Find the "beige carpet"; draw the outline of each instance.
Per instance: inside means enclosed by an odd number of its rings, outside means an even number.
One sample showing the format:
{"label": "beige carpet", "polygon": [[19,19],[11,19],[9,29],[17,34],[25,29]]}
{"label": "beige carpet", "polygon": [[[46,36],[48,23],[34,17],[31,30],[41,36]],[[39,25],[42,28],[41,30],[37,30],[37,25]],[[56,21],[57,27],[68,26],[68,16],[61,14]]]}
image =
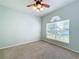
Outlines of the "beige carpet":
{"label": "beige carpet", "polygon": [[28,44],[15,47],[2,50],[4,52],[2,54],[4,55],[0,56],[0,59],[2,59],[2,57],[5,57],[3,59],[79,59],[79,54],[75,53],[72,52],[64,49],[60,47],[53,45],[50,44],[42,41],[37,41],[39,42],[36,42]]}

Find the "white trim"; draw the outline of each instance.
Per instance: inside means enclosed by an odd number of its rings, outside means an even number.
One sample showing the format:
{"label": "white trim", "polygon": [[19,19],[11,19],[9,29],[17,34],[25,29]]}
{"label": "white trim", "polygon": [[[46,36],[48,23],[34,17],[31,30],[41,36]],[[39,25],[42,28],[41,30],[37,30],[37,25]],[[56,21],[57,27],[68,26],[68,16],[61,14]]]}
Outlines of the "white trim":
{"label": "white trim", "polygon": [[24,42],[23,42],[11,45],[2,47],[1,46],[0,50],[3,49],[9,48],[21,45],[27,44],[33,42],[40,41],[38,40],[32,40],[34,41]]}
{"label": "white trim", "polygon": [[63,48],[67,50],[70,50],[71,51],[79,54],[79,51],[78,51],[68,48],[65,47],[52,42],[49,41],[51,40],[47,40],[43,39],[43,41],[50,43]]}

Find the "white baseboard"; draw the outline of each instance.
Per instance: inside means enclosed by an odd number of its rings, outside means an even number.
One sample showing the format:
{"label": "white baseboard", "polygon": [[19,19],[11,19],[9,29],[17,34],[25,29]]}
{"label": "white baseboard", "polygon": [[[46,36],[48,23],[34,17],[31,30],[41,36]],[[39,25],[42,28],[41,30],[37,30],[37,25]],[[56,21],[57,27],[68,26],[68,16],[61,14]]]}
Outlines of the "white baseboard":
{"label": "white baseboard", "polygon": [[23,42],[11,45],[3,47],[0,48],[0,50],[13,47],[26,44],[33,42],[40,41],[38,40],[32,40],[34,41]]}
{"label": "white baseboard", "polygon": [[53,43],[47,40],[42,40],[51,44],[53,44],[60,47],[70,51],[74,52],[79,54],[79,51],[74,50],[70,48],[67,48],[63,46]]}

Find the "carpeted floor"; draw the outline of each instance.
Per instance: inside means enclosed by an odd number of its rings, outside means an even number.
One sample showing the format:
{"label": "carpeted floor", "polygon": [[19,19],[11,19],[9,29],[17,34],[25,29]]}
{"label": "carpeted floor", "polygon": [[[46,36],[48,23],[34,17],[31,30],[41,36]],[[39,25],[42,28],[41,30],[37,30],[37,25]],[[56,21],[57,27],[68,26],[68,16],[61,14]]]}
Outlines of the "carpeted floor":
{"label": "carpeted floor", "polygon": [[[12,48],[4,49],[3,52],[4,58],[2,59],[79,59],[79,54],[75,53],[72,52],[64,49],[60,47],[53,45],[50,44],[42,41],[37,41],[39,42],[36,42],[24,45],[18,46]],[[1,56],[0,58],[1,59]]]}

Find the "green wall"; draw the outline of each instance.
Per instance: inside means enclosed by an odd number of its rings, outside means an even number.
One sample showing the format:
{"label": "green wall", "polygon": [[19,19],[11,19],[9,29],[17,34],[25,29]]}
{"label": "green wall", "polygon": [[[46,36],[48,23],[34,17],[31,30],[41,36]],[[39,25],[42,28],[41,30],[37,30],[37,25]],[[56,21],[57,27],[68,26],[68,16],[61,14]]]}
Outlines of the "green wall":
{"label": "green wall", "polygon": [[22,44],[26,44],[27,43],[36,41],[40,40],[40,32],[41,30],[40,31],[41,27],[40,24],[41,26],[40,18],[34,15],[27,13],[25,13],[15,10],[2,6],[0,6],[0,49],[6,48],[18,45]]}
{"label": "green wall", "polygon": [[[48,41],[57,45],[59,45],[72,50],[78,52],[79,52],[79,1],[77,0],[77,1],[71,4],[57,10],[46,15],[42,17],[42,34],[41,35],[43,40]],[[68,19],[70,19],[70,43],[69,44],[61,43],[57,41],[51,40],[46,38],[46,24],[47,22],[48,24],[53,16],[60,16],[63,20]]]}

